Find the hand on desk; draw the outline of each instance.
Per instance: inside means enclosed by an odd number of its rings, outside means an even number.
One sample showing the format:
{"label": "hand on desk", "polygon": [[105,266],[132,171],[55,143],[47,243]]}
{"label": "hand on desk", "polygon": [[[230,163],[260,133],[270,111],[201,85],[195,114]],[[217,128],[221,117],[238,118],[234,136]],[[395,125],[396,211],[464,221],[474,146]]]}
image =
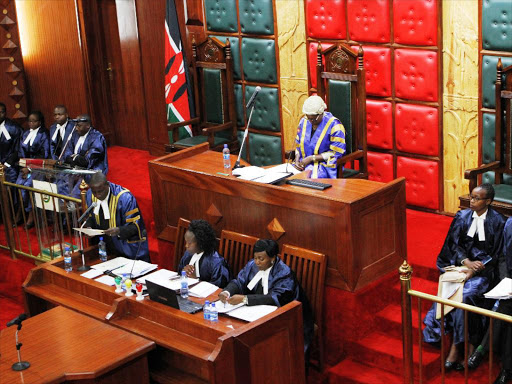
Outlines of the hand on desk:
{"label": "hand on desk", "polygon": [[195,278],[197,277],[195,273],[195,267],[192,265],[185,265],[183,269],[186,273],[188,278]]}
{"label": "hand on desk", "polygon": [[222,303],[226,303],[226,302],[232,305],[236,305],[242,303],[243,299],[244,299],[244,295],[241,295],[237,294],[231,297],[229,297],[229,293],[225,292],[227,291],[223,291],[219,293],[219,299]]}

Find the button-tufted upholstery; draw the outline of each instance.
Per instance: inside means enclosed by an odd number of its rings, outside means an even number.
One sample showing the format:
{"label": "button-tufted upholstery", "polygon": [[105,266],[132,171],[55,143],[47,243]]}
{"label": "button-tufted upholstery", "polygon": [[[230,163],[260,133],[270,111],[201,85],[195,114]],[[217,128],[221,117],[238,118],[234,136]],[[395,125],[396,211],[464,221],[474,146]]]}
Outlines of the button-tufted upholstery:
{"label": "button-tufted upholstery", "polygon": [[394,35],[395,43],[403,44],[437,46],[437,9],[438,5],[436,0],[394,0],[393,5]]}
{"label": "button-tufted upholstery", "polygon": [[482,118],[482,163],[489,163],[495,160],[495,145],[496,141],[495,134],[495,115],[488,113],[483,113]]}
{"label": "button-tufted upholstery", "polygon": [[367,100],[366,104],[367,120],[367,143],[371,146],[386,149],[393,149],[392,124],[392,106],[390,102],[373,100]]}
{"label": "button-tufted upholstery", "polygon": [[352,40],[364,42],[375,42],[382,43],[391,41],[390,40],[389,0],[348,0],[348,15],[349,37]]}
{"label": "button-tufted upholstery", "polygon": [[233,76],[235,80],[241,80],[240,52],[239,41],[238,37],[234,37],[230,36],[229,38],[225,36],[217,35],[210,35],[215,37],[225,44],[228,39],[230,41],[230,45],[232,54],[233,62]]}
{"label": "button-tufted upholstery", "polygon": [[425,101],[438,101],[438,66],[437,53],[431,51],[408,49],[397,49],[395,52],[395,84],[396,96],[400,98]]}
{"label": "button-tufted upholstery", "polygon": [[274,32],[274,28],[273,9],[272,0],[239,0],[239,15],[241,31],[243,33],[247,33],[265,35],[272,35]]}
{"label": "button-tufted upholstery", "polygon": [[426,106],[409,104],[396,103],[395,123],[396,143],[397,149],[401,151],[426,155],[437,156],[439,151],[438,132],[438,109]]}
{"label": "button-tufted upholstery", "polygon": [[251,165],[260,166],[275,164],[278,164],[282,162],[281,147],[281,138],[276,136],[264,135],[256,133],[250,133],[249,136],[250,143],[249,150]]}
{"label": "button-tufted upholstery", "polygon": [[[308,52],[309,68],[311,84],[312,87],[315,88],[317,87],[317,76],[316,72],[317,58],[317,52],[318,44],[315,42],[311,42],[309,45]],[[332,46],[332,44],[322,42],[322,49],[326,49]],[[325,64],[325,60],[322,56],[323,63]]]}
{"label": "button-tufted upholstery", "polygon": [[397,156],[397,177],[406,177],[406,200],[407,204],[425,207],[435,209],[439,209],[438,182],[438,163],[433,161],[409,158]]}
{"label": "button-tufted upholstery", "polygon": [[482,5],[482,40],[483,48],[489,50],[495,50],[512,51],[512,2],[509,0],[483,0]]}
{"label": "button-tufted upholstery", "polygon": [[236,0],[204,0],[205,13],[207,25],[207,29],[210,31],[229,32],[238,32],[238,23],[236,9]]}
{"label": "button-tufted upholstery", "polygon": [[242,38],[242,56],[244,77],[246,81],[250,81],[268,83],[277,83],[276,55],[275,54],[275,44],[274,40],[267,39],[247,38]]}
{"label": "button-tufted upholstery", "polygon": [[[261,90],[255,100],[255,105],[251,123],[251,128],[273,131],[277,132],[280,131],[280,127],[279,108],[278,109],[279,101],[278,92],[277,88],[261,87]],[[245,91],[245,100],[249,100],[256,87],[254,86],[246,86]],[[251,110],[246,110],[246,113],[248,117]]]}
{"label": "button-tufted upholstery", "polygon": [[345,135],[346,153],[348,154],[352,152],[352,119],[353,119],[351,107],[351,83],[347,81],[332,80],[328,80],[327,84],[328,94],[329,94],[328,109],[333,115],[339,119],[345,128]]}
{"label": "button-tufted upholstery", "polygon": [[345,0],[306,0],[306,10],[307,32],[308,36],[319,39],[345,39],[346,35],[345,12]]}
{"label": "button-tufted upholstery", "polygon": [[[366,73],[366,91],[368,95],[383,96],[391,96],[391,55],[390,48],[364,46],[364,66]],[[353,46],[353,50],[357,53],[359,46]]]}
{"label": "button-tufted upholstery", "polygon": [[244,110],[243,94],[242,85],[240,84],[234,84],[235,104],[236,113],[237,121],[237,127],[241,127],[245,126],[244,115],[243,108]]}
{"label": "button-tufted upholstery", "polygon": [[388,182],[393,180],[393,156],[390,154],[373,152],[367,151],[368,172],[369,176],[367,177],[371,180],[382,182]]}
{"label": "button-tufted upholstery", "polygon": [[216,69],[205,68],[203,71],[204,86],[205,92],[204,96],[208,101],[205,105],[205,121],[210,123],[223,124],[223,99],[221,83],[221,75],[220,70]]}
{"label": "button-tufted upholstery", "polygon": [[[237,136],[239,144],[239,146],[241,146],[243,138],[244,132],[243,130],[237,132]],[[242,151],[242,153],[241,158],[242,158],[247,161],[247,153],[246,155],[247,149],[247,142],[246,142]],[[247,141],[249,140],[249,136],[246,140]]]}
{"label": "button-tufted upholstery", "polygon": [[[482,57],[482,99],[483,107],[490,108],[495,108],[495,92],[496,72],[496,68],[498,61],[498,57],[486,55]],[[505,67],[512,65],[512,58],[508,57],[501,57],[504,68]]]}

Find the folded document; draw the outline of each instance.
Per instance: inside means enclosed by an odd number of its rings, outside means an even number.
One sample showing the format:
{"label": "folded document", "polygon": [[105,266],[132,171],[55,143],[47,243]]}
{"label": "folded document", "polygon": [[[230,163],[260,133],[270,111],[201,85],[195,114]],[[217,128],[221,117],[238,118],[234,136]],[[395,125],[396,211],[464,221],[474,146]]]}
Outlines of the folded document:
{"label": "folded document", "polygon": [[511,299],[512,297],[512,279],[510,278],[504,278],[499,284],[490,291],[488,293],[484,294],[485,297],[489,299]]}

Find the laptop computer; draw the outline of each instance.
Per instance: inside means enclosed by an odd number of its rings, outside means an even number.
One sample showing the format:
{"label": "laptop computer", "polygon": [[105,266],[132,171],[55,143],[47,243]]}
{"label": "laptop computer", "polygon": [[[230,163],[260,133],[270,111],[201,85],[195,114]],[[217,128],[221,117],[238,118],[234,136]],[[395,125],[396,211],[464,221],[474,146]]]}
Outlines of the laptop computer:
{"label": "laptop computer", "polygon": [[191,314],[198,312],[202,310],[202,305],[189,300],[185,299],[180,296],[173,290],[169,288],[159,285],[148,280],[146,280],[146,284],[150,299],[157,302],[161,303]]}

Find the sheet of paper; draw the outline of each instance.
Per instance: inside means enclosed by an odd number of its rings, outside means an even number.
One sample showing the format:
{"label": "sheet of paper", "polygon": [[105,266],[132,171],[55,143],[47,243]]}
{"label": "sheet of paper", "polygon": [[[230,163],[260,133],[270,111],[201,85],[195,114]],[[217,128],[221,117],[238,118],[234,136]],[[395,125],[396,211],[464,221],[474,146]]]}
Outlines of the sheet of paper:
{"label": "sheet of paper", "polygon": [[130,262],[130,259],[128,259],[124,257],[117,257],[115,258],[102,263],[97,264],[90,266],[94,269],[100,270],[104,272],[108,270],[112,271],[125,265]]}
{"label": "sheet of paper", "polygon": [[136,278],[140,276],[144,275],[158,268],[158,264],[153,264],[140,260],[129,260],[126,264],[121,267],[114,270],[113,273],[118,276],[122,276],[131,275],[132,278]]}
{"label": "sheet of paper", "polygon": [[203,281],[193,287],[189,289],[189,295],[193,296],[194,297],[205,298],[214,293],[218,288],[218,287],[208,282],[204,281]]}
{"label": "sheet of paper", "polygon": [[[159,284],[175,291],[180,290],[181,286],[181,280],[180,278],[174,279],[171,278],[169,281],[164,284]],[[192,278],[187,278],[187,282],[190,290],[191,286],[198,283],[200,279]]]}
{"label": "sheet of paper", "polygon": [[229,316],[233,317],[250,322],[254,321],[276,310],[277,308],[276,306],[264,305],[258,305],[256,306],[243,306],[239,308],[233,310],[228,313]]}
{"label": "sheet of paper", "polygon": [[113,277],[106,275],[104,275],[96,279],[94,280],[96,281],[110,286],[114,286],[115,285],[115,281]]}
{"label": "sheet of paper", "polygon": [[217,309],[218,313],[227,313],[231,311],[240,307],[244,306],[244,304],[242,303],[236,305],[232,305],[226,302],[227,303],[222,303],[220,300],[215,302],[215,305]]}
{"label": "sheet of paper", "polygon": [[490,291],[488,293],[484,294],[485,297],[491,299],[511,299],[512,297],[512,279],[510,278],[504,278],[499,284]]}
{"label": "sheet of paper", "polygon": [[93,279],[103,274],[104,273],[100,270],[95,269],[91,269],[86,272],[81,274],[81,276],[89,279]]}
{"label": "sheet of paper", "polygon": [[166,282],[172,278],[174,278],[178,277],[178,276],[177,272],[172,271],[165,269],[161,269],[156,271],[145,276],[141,277],[136,280],[138,283],[145,284],[147,279],[157,284],[162,285],[161,283]]}
{"label": "sheet of paper", "polygon": [[292,173],[266,173],[266,174],[262,176],[252,180],[252,181],[265,184],[271,184],[277,181],[292,175]]}
{"label": "sheet of paper", "polygon": [[88,228],[72,228],[78,232],[82,232],[83,234],[87,236],[92,237],[100,235],[102,235],[106,232],[103,230]]}
{"label": "sheet of paper", "polygon": [[233,170],[232,174],[235,176],[239,176],[239,179],[246,180],[252,180],[259,177],[263,176],[266,172],[265,168],[261,168],[256,166],[247,166],[249,167],[238,168],[234,170]]}
{"label": "sheet of paper", "polygon": [[267,168],[267,172],[276,173],[290,173],[297,174],[302,172],[296,168],[295,167],[292,163],[283,163],[270,168]]}

